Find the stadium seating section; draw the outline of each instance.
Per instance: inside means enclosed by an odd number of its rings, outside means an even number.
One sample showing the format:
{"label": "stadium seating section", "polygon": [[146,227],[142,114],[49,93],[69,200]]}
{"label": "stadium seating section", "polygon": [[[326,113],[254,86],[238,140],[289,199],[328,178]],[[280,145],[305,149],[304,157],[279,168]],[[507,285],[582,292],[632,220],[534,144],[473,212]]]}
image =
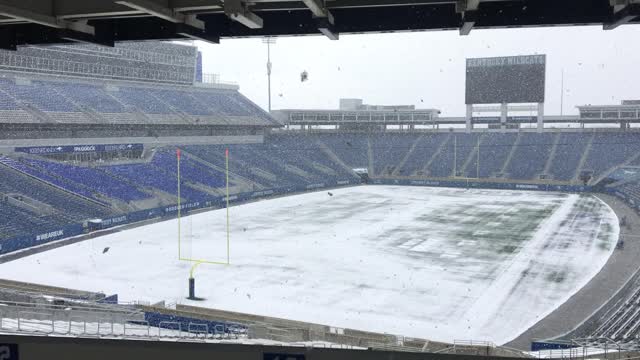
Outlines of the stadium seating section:
{"label": "stadium seating section", "polygon": [[170,116],[173,122],[181,123],[198,122],[202,119],[220,123],[240,117],[250,118],[265,124],[273,125],[274,121],[267,113],[234,90],[177,86],[165,87],[160,85],[148,86],[131,83],[114,83],[107,87],[104,83],[93,83],[69,80],[61,81],[42,79],[25,80],[18,82],[11,78],[0,78],[0,122],[15,122],[16,111],[32,115],[23,117],[32,119],[24,122],[79,123],[111,123],[115,121],[133,123],[148,121],[145,117],[135,116],[131,114],[143,114],[151,116],[159,115]]}
{"label": "stadium seating section", "polygon": [[[28,173],[27,166],[18,168],[3,166],[0,172],[0,194],[20,200],[30,199],[31,209],[27,206],[21,207],[13,205],[7,200],[0,201],[0,240],[27,233],[42,232],[55,229],[65,224],[76,223],[87,219],[104,217],[113,214],[113,210],[97,202],[92,201],[84,197],[74,195],[69,189],[47,181],[48,177],[44,177],[43,173]],[[51,211],[37,212],[43,207],[32,204],[42,204],[51,206]],[[3,164],[7,163],[7,158],[1,159]]]}
{"label": "stadium seating section", "polygon": [[593,338],[605,338],[620,342],[637,341],[638,336],[640,336],[640,277],[636,275],[629,282],[620,292],[604,312],[599,314],[596,319],[596,325],[589,335]]}
{"label": "stadium seating section", "polygon": [[[442,178],[463,177],[501,180],[545,181],[580,184],[579,172],[590,171],[595,183],[622,165],[633,166],[640,163],[640,134],[600,133],[444,133],[380,133],[301,134],[289,133],[268,135],[263,143],[251,144],[180,146],[183,154],[180,164],[181,178],[180,194],[183,201],[197,201],[223,195],[225,184],[225,149],[229,149],[230,186],[236,191],[251,191],[278,188],[312,188],[315,184],[334,183],[341,180],[359,181],[353,169],[367,168],[370,176],[386,176]],[[147,158],[126,163],[72,164],[36,156],[22,155],[0,156],[0,194],[4,194],[0,224],[0,237],[5,238],[14,235],[123,212],[127,205],[132,209],[145,209],[147,199],[161,198],[166,203],[176,202],[178,193],[176,147],[161,147],[152,150]],[[50,206],[54,211],[38,213],[9,202],[6,197],[15,195]],[[636,180],[615,183],[616,189],[640,204],[640,183]],[[539,180],[543,173],[547,180]]]}
{"label": "stadium seating section", "polygon": [[623,181],[619,183],[610,185],[610,187],[624,196],[628,203],[633,207],[640,211],[640,177],[630,181]]}
{"label": "stadium seating section", "polygon": [[104,172],[92,167],[84,167],[68,165],[63,163],[39,160],[37,159],[26,158],[21,160],[24,164],[21,169],[24,169],[30,166],[35,169],[40,169],[45,172],[54,176],[58,179],[63,179],[68,182],[71,181],[79,185],[76,188],[84,187],[82,192],[90,197],[94,197],[94,192],[102,195],[125,201],[130,201],[143,199],[151,196],[142,192],[132,185],[114,177],[106,176]]}

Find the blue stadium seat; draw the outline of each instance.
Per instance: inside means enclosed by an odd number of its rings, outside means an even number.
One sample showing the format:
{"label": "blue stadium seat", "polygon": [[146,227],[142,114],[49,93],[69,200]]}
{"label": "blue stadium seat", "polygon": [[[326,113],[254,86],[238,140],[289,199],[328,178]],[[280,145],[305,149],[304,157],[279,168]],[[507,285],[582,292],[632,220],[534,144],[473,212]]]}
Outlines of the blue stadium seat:
{"label": "blue stadium seat", "polygon": [[[190,157],[186,155],[181,157],[180,166],[181,178],[186,181],[203,184],[213,188],[220,188],[225,186],[225,174],[212,168],[202,164],[189,158]],[[156,152],[151,162],[155,166],[177,176],[177,157],[174,149],[163,149]]]}
{"label": "blue stadium seat", "polygon": [[25,158],[22,161],[32,167],[42,169],[48,173],[57,177],[72,181],[96,192],[100,193],[106,196],[126,201],[132,201],[145,199],[151,196],[139,190],[134,186],[121,180],[114,178],[95,168],[68,165],[62,163]]}
{"label": "blue stadium seat", "polygon": [[[18,110],[22,109],[20,107],[10,95],[12,93],[5,93],[4,91],[0,91],[0,110]],[[5,89],[4,85],[8,82],[6,79],[0,79],[0,89]]]}
{"label": "blue stadium seat", "polygon": [[322,183],[328,181],[334,181],[340,179],[348,179],[353,177],[353,173],[340,166],[327,155],[316,141],[315,137],[281,135],[283,136],[272,136],[267,140],[268,146],[266,150],[265,157],[280,159],[286,159],[285,163],[292,165],[304,171],[310,176],[305,180],[317,183]]}
{"label": "blue stadium seat", "polygon": [[[12,79],[0,78],[0,110],[16,110],[41,111],[48,115],[53,122],[94,123],[97,118],[90,116],[92,112],[109,115],[99,119],[115,119],[119,122],[128,122],[126,114],[136,112],[153,116],[148,121],[179,122],[189,122],[185,114],[197,117],[202,116],[211,116],[221,124],[225,121],[224,117],[233,116],[249,117],[264,123],[279,124],[266,112],[235,90],[200,88],[183,86],[177,87],[170,87],[159,85],[127,83],[115,84],[107,91],[105,83],[92,84],[67,79],[63,81],[33,80],[29,83],[19,85]],[[137,122],[145,117],[133,117],[130,121]],[[166,116],[160,120],[158,115]]]}
{"label": "blue stadium seat", "polygon": [[49,82],[35,81],[28,85],[16,85],[13,81],[5,80],[1,80],[0,85],[4,91],[21,100],[32,105],[42,111],[49,112],[79,112],[75,105],[61,96],[55,96],[56,92]]}
{"label": "blue stadium seat", "polygon": [[209,108],[214,109],[221,114],[235,116],[247,116],[252,115],[252,112],[240,104],[233,100],[231,96],[224,93],[214,92],[192,92],[192,96],[200,102],[207,105]]}
{"label": "blue stadium seat", "polygon": [[146,89],[149,93],[174,107],[180,111],[192,115],[212,115],[215,113],[205,105],[190,95],[190,92],[186,91],[176,90],[154,89]]}
{"label": "blue stadium seat", "polygon": [[422,171],[432,157],[447,139],[447,134],[441,133],[436,133],[434,134],[426,134],[421,138],[419,139],[414,151],[409,156],[405,164],[401,170],[403,174],[410,176]]}
{"label": "blue stadium seat", "polygon": [[85,220],[91,218],[107,216],[114,212],[110,209],[99,204],[87,201],[72,195],[69,192],[63,191],[56,187],[48,185],[30,176],[25,175],[15,170],[0,165],[0,193],[24,195],[41,202],[50,205],[59,212],[60,215],[71,221]]}
{"label": "blue stadium seat", "polygon": [[324,135],[322,134],[315,136],[331,149],[344,163],[352,168],[368,168],[368,158],[367,154],[368,148],[368,137],[362,134],[345,134],[330,134]]}
{"label": "blue stadium seat", "polygon": [[388,174],[393,172],[397,167],[405,156],[409,151],[412,145],[418,136],[414,134],[398,134],[388,133],[390,134],[372,135],[370,138],[373,155],[374,174]]}
{"label": "blue stadium seat", "polygon": [[589,133],[560,133],[555,155],[551,167],[550,172],[554,180],[570,181],[576,177],[576,172],[589,140],[592,135]]}
{"label": "blue stadium seat", "polygon": [[[429,176],[436,177],[441,177],[462,176],[462,169],[467,159],[473,150],[477,148],[477,136],[474,134],[452,134],[442,151],[438,154],[429,167],[428,172]],[[475,166],[476,162],[476,158],[474,156],[472,165]],[[456,172],[454,173],[454,165]]]}
{"label": "blue stadium seat", "polygon": [[[488,178],[493,177],[501,171],[516,140],[518,134],[510,133],[488,133],[481,136],[480,145],[480,155],[479,178]],[[467,173],[475,173],[475,169],[467,169]]]}
{"label": "blue stadium seat", "polygon": [[12,168],[15,170],[38,179],[53,186],[56,186],[71,193],[86,197],[91,199],[95,199],[91,190],[83,186],[67,180],[54,174],[50,174],[44,169],[30,166],[8,157],[0,156],[0,163]]}
{"label": "blue stadium seat", "polygon": [[27,233],[41,233],[60,228],[60,223],[65,218],[54,215],[40,215],[20,208],[16,206],[12,205],[5,201],[0,201],[0,240],[18,236]]}
{"label": "blue stadium seat", "polygon": [[[178,190],[177,175],[167,169],[164,170],[151,164],[128,164],[124,165],[120,165],[104,166],[99,168],[108,173],[132,183],[134,183],[151,188],[155,188],[174,195],[178,195]],[[180,189],[181,198],[192,201],[196,201],[201,200],[211,195],[195,189],[189,186],[186,180],[182,178]]]}
{"label": "blue stadium seat", "polygon": [[633,200],[638,207],[640,204],[640,180],[636,180],[634,181],[628,182],[617,187],[617,191],[618,190]]}
{"label": "blue stadium seat", "polygon": [[593,171],[593,178],[597,178],[606,171],[612,169],[628,160],[632,159],[631,157],[640,153],[640,134],[634,133],[629,134],[623,133],[595,133],[588,156],[582,170],[588,170]]}
{"label": "blue stadium seat", "polygon": [[543,173],[552,150],[556,134],[550,133],[523,133],[519,135],[521,138],[515,149],[513,156],[506,170],[506,177],[514,179],[525,180],[532,180],[539,179],[539,175]]}
{"label": "blue stadium seat", "polygon": [[152,114],[176,114],[173,110],[162,101],[158,99],[148,92],[146,88],[126,87],[122,86],[118,91],[114,91],[110,93],[122,103],[136,108],[142,112]]}
{"label": "blue stadium seat", "polygon": [[64,95],[70,98],[77,103],[81,104],[94,110],[101,113],[122,113],[126,111],[120,103],[115,100],[101,87],[83,84],[60,83],[50,85]]}

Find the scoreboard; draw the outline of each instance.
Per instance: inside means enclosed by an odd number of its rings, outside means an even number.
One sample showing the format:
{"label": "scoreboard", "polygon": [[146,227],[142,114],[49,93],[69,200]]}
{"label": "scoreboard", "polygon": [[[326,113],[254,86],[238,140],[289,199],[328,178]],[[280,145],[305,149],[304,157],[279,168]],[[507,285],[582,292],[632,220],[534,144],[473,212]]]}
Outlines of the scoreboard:
{"label": "scoreboard", "polygon": [[546,55],[531,55],[527,56],[495,57],[489,58],[469,58],[466,62],[466,89],[465,104],[527,103],[540,103],[545,101],[545,94]]}

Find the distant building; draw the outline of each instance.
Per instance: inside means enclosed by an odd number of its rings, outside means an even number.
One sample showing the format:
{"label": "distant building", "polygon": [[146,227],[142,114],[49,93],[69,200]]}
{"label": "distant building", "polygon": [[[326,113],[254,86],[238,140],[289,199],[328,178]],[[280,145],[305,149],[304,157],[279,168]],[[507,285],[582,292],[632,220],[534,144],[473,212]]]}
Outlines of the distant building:
{"label": "distant building", "polygon": [[417,125],[433,125],[440,114],[439,109],[416,109],[414,105],[375,105],[363,104],[363,99],[339,99],[339,109],[328,110],[310,109],[285,109],[272,111],[272,115],[285,125],[300,127],[304,129],[311,129],[318,126],[327,127],[333,127],[337,129],[370,130],[383,130],[390,126],[412,129]]}
{"label": "distant building", "polygon": [[624,100],[618,105],[590,105],[578,106],[580,116],[580,120],[584,123],[619,123],[621,128],[629,128],[631,123],[636,123],[640,122],[640,100]]}
{"label": "distant building", "polygon": [[363,100],[354,98],[350,99],[346,99],[342,98],[344,99],[340,99],[340,110],[362,110],[373,111],[378,110],[382,111],[405,110],[415,110],[415,105],[377,105],[363,104]]}

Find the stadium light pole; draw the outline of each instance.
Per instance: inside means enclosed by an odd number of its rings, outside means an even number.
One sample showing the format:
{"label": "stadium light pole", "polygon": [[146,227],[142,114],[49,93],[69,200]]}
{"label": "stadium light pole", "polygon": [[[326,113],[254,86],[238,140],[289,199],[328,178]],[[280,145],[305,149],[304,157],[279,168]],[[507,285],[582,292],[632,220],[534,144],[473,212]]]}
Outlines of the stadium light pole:
{"label": "stadium light pole", "polygon": [[272,64],[270,58],[270,48],[271,44],[275,44],[277,38],[273,37],[266,37],[262,39],[262,42],[266,44],[267,46],[267,67],[268,89],[268,108],[269,114],[271,111],[271,76]]}
{"label": "stadium light pole", "polygon": [[561,89],[560,108],[560,114],[562,117],[563,113],[564,93],[564,68],[562,68],[561,73]]}

